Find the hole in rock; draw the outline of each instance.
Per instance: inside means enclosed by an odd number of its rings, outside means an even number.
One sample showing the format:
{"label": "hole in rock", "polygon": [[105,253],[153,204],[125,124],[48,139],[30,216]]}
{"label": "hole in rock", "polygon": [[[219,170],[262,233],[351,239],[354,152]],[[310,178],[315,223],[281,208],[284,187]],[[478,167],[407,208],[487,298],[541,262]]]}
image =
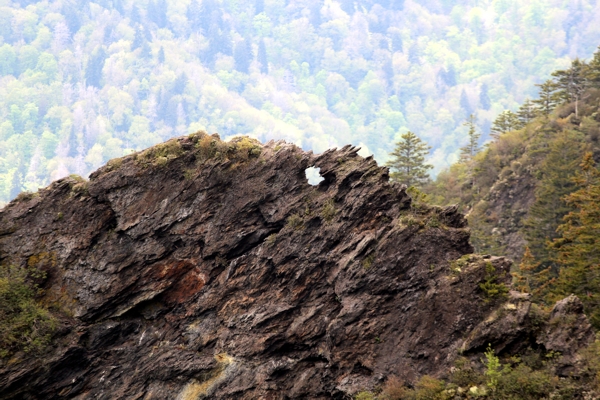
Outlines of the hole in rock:
{"label": "hole in rock", "polygon": [[324,179],[321,175],[320,172],[320,168],[316,167],[310,167],[305,170],[305,174],[309,184],[315,186],[319,185]]}

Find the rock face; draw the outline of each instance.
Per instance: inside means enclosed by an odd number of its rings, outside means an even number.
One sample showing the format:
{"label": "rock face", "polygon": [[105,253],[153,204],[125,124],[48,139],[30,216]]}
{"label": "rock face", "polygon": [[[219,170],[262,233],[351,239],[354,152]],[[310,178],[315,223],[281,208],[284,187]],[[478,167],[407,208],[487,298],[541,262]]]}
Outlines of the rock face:
{"label": "rock face", "polygon": [[[290,144],[274,141],[263,146],[244,137],[227,144],[200,132],[109,163],[91,176],[89,182],[67,177],[36,194],[12,202],[0,212],[0,255],[2,264],[31,265],[47,272],[44,301],[62,321],[50,348],[40,355],[19,354],[0,365],[0,399],[98,398],[103,399],[220,399],[347,398],[361,389],[375,387],[392,374],[410,382],[423,374],[442,375],[459,354],[477,354],[490,342],[508,351],[526,340],[545,338],[539,345],[562,346],[574,353],[594,337],[585,317],[571,298],[555,314],[572,314],[578,319],[577,335],[566,334],[560,323],[532,325],[527,298],[497,300],[479,284],[486,282],[504,287],[510,280],[510,262],[502,258],[458,258],[472,252],[465,220],[454,208],[435,208],[413,205],[403,187],[388,182],[388,172],[350,146],[313,156]],[[304,169],[317,165],[324,179],[318,186],[308,185]],[[515,328],[507,335],[500,331],[509,325]],[[504,306],[503,317],[493,317]]]}

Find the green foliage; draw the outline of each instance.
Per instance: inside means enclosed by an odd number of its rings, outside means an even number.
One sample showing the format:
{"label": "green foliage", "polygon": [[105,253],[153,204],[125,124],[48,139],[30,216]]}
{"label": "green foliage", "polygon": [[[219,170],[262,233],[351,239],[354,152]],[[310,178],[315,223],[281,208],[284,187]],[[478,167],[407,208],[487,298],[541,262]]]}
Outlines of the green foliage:
{"label": "green foliage", "polygon": [[362,264],[362,265],[365,270],[369,270],[373,264],[373,263],[375,259],[375,255],[376,254],[372,253],[363,259]]}
{"label": "green foliage", "polygon": [[555,261],[560,267],[560,271],[557,281],[552,289],[556,296],[562,296],[574,293],[581,299],[592,322],[596,327],[600,327],[600,182],[600,172],[595,165],[593,154],[589,152],[584,155],[580,170],[575,174],[574,183],[580,188],[564,198],[574,209],[564,217],[564,223],[558,227],[559,238],[555,239],[551,246],[556,252]]}
{"label": "green foliage", "polygon": [[517,290],[527,293],[531,293],[535,301],[541,302],[545,301],[548,294],[548,292],[555,280],[552,276],[551,266],[545,268],[540,266],[541,264],[537,262],[528,247],[526,247],[523,257],[515,272],[513,274],[514,280],[513,284]]}
{"label": "green foliage", "polygon": [[506,284],[502,283],[503,282],[498,283],[498,275],[496,275],[496,271],[492,264],[488,262],[485,263],[486,274],[484,282],[480,283],[479,287],[482,291],[484,295],[484,301],[487,302],[494,300],[505,298],[508,293],[509,289]]}
{"label": "green foliage", "polygon": [[519,129],[523,126],[519,119],[518,115],[509,110],[506,110],[501,113],[498,116],[494,121],[491,130],[491,136],[497,137],[508,132]]}
{"label": "green foliage", "polygon": [[406,227],[410,228],[415,226],[422,227],[424,226],[424,222],[419,218],[413,214],[411,213],[410,213],[406,215],[403,215],[398,219],[398,223],[400,227]]}
{"label": "green foliage", "polygon": [[[527,247],[538,264],[531,273],[540,274],[530,290],[535,292],[542,282],[551,283],[561,268],[556,258],[556,247],[549,247],[548,243],[559,237],[557,230],[563,219],[575,206],[565,201],[565,197],[578,189],[578,183],[572,179],[576,172],[578,163],[586,149],[590,149],[597,155],[599,151],[600,123],[595,116],[599,85],[594,79],[595,61],[600,55],[594,55],[594,60],[588,63],[578,60],[573,63],[570,70],[558,71],[553,79],[541,84],[539,98],[525,102],[516,116],[525,124],[520,130],[508,130],[508,125],[518,122],[507,112],[498,118],[513,119],[511,124],[498,121],[497,131],[504,132],[468,161],[470,153],[448,170],[439,174],[436,182],[424,188],[434,204],[447,204],[458,203],[468,216],[471,233],[471,241],[477,252],[500,255],[510,250],[510,256],[518,261]],[[585,82],[585,90],[576,96],[569,79],[581,79]]]}
{"label": "green foliage", "polygon": [[470,162],[474,157],[480,150],[479,142],[481,134],[478,130],[476,123],[476,118],[474,114],[471,114],[467,120],[467,121],[462,124],[468,128],[467,135],[467,144],[460,149],[460,157],[463,162]]}
{"label": "green foliage", "polygon": [[492,400],[568,399],[588,397],[595,398],[600,394],[600,340],[597,340],[580,353],[577,373],[567,377],[559,377],[554,374],[554,358],[542,357],[528,349],[521,355],[501,360],[489,345],[480,364],[463,357],[458,358],[446,381],[423,375],[412,388],[392,376],[384,384],[381,393],[361,392],[364,399],[383,400],[453,400],[478,398]]}
{"label": "green foliage", "polygon": [[494,391],[498,388],[498,382],[501,375],[501,366],[499,358],[495,354],[494,350],[492,349],[489,343],[488,346],[484,354],[486,359],[483,362],[485,369],[484,374],[486,378],[486,383],[488,388]]}
{"label": "green foliage", "polygon": [[286,221],[287,225],[288,226],[295,230],[298,230],[302,228],[304,224],[304,220],[303,219],[300,215],[296,214],[292,214],[292,215],[288,217]]}
{"label": "green foliage", "polygon": [[578,117],[578,108],[579,102],[583,93],[590,85],[588,74],[589,66],[577,58],[571,62],[571,67],[565,70],[560,70],[553,72],[552,76],[555,78],[556,86],[558,90],[558,96],[566,101],[575,103],[575,116]]}
{"label": "green foliage", "polygon": [[335,207],[335,203],[333,198],[326,201],[321,211],[321,217],[327,222],[331,222],[334,218],[337,213],[337,211]]}
{"label": "green foliage", "polygon": [[538,113],[547,117],[553,111],[560,101],[560,97],[556,93],[557,86],[555,82],[550,79],[542,84],[536,85],[540,88],[538,96],[538,99],[533,100],[532,102],[536,108]]}
{"label": "green foliage", "polygon": [[[441,167],[457,153],[465,109],[479,116],[478,129],[490,125],[499,110],[516,108],[514,99],[530,93],[539,78],[564,65],[565,48],[590,55],[597,46],[596,15],[562,3],[544,4],[542,15],[558,15],[574,23],[558,24],[554,18],[540,18],[539,3],[494,2],[433,4],[381,2],[364,4],[308,2],[289,7],[281,2],[270,2],[256,12],[253,2],[154,2],[121,5],[117,2],[98,2],[89,7],[74,7],[64,0],[55,0],[50,8],[40,1],[3,3],[0,23],[0,202],[8,201],[24,189],[34,190],[74,171],[84,176],[108,161],[199,129],[221,133],[224,139],[247,134],[264,142],[277,137],[318,152],[350,142],[366,149],[382,162],[407,130],[416,132],[436,148],[431,162]],[[495,17],[483,22],[480,9],[493,9]],[[590,0],[582,0],[581,9],[592,10],[595,4]],[[170,160],[161,157],[153,162],[166,165]],[[227,158],[219,149],[213,156]],[[110,23],[97,16],[110,15]],[[540,40],[559,37],[565,40]]]}
{"label": "green foliage", "polygon": [[392,159],[385,164],[393,169],[391,179],[407,185],[408,187],[421,186],[430,179],[427,171],[434,166],[425,163],[425,157],[429,152],[431,148],[413,133],[409,131],[401,135],[401,139],[396,144],[395,150],[390,155]]}
{"label": "green foliage", "polygon": [[153,166],[163,166],[182,155],[184,151],[180,143],[177,139],[172,139],[168,141],[150,148],[137,155],[136,160],[137,164],[144,167]]}
{"label": "green foliage", "polygon": [[425,224],[426,227],[429,228],[438,228],[442,227],[442,224],[439,219],[437,215],[435,213],[431,215],[430,215]]}
{"label": "green foliage", "polygon": [[277,239],[277,234],[272,234],[266,237],[265,242],[269,247],[271,247],[276,243]]}
{"label": "green foliage", "polygon": [[49,343],[52,333],[56,326],[56,321],[49,311],[36,302],[36,297],[40,295],[42,290],[38,288],[37,282],[45,278],[45,274],[33,268],[24,268],[13,266],[0,266],[0,357],[7,357],[18,351],[30,352],[35,351],[40,351]]}
{"label": "green foliage", "polygon": [[562,218],[573,208],[563,200],[565,196],[577,189],[577,185],[572,179],[583,154],[585,146],[584,137],[580,132],[568,130],[551,141],[549,148],[542,148],[543,153],[547,153],[537,171],[539,179],[535,192],[535,201],[529,209],[528,217],[524,222],[523,232],[533,256],[546,267],[551,263],[552,254],[546,243],[556,238],[558,234],[556,230]]}

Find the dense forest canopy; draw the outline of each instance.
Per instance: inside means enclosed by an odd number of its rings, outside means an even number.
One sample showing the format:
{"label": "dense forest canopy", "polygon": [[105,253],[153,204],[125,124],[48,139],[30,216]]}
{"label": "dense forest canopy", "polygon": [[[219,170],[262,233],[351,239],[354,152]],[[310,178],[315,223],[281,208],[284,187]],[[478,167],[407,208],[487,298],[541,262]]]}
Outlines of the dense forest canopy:
{"label": "dense forest canopy", "polygon": [[467,129],[462,124],[470,114],[477,114],[477,125],[486,138],[497,115],[507,109],[515,109],[528,97],[538,96],[536,84],[545,81],[554,70],[566,67],[576,57],[589,58],[600,42],[600,2],[593,0],[556,0],[546,1],[486,0],[462,2],[452,0],[404,1],[265,0],[99,1],[0,1],[0,202],[6,202],[23,190],[35,190],[55,179],[74,173],[85,176],[111,158],[142,149],[169,138],[201,129],[227,136],[246,133],[263,141],[279,137],[316,151],[353,142],[384,163],[403,133],[412,131],[434,148],[431,162],[437,170],[456,160],[460,149],[467,141]]}

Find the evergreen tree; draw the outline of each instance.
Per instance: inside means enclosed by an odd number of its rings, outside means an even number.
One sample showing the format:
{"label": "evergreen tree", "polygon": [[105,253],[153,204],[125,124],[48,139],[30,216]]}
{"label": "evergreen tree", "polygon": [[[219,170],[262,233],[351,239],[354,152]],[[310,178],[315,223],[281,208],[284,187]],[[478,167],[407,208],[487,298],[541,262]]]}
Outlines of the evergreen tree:
{"label": "evergreen tree", "polygon": [[207,63],[212,64],[219,53],[226,55],[234,55],[232,51],[232,42],[228,27],[221,29],[218,24],[215,22],[210,25],[208,32],[208,36],[210,39],[209,45],[207,51],[202,55],[202,59]]}
{"label": "evergreen tree", "polygon": [[234,54],[235,68],[236,70],[247,74],[252,60],[252,53],[249,40],[243,39],[237,43],[234,50]]}
{"label": "evergreen tree", "polygon": [[130,20],[135,24],[138,24],[142,22],[141,19],[138,6],[134,4],[132,8],[130,16]]}
{"label": "evergreen tree", "polygon": [[491,130],[491,137],[497,138],[504,133],[519,129],[522,127],[522,126],[517,115],[510,110],[506,110],[501,113],[498,116],[494,121]]}
{"label": "evergreen tree", "polygon": [[165,55],[163,46],[161,46],[158,53],[157,58],[159,64],[163,64],[165,61]]}
{"label": "evergreen tree", "polygon": [[390,154],[393,158],[385,164],[392,169],[391,179],[407,185],[409,187],[419,187],[428,182],[430,178],[427,171],[433,166],[425,163],[425,158],[429,153],[430,147],[413,133],[409,131],[401,135],[401,139],[396,144],[394,151]]}
{"label": "evergreen tree", "polygon": [[519,109],[517,113],[518,119],[520,123],[519,129],[526,125],[536,117],[536,111],[534,103],[530,99],[526,99]]}
{"label": "evergreen tree", "polygon": [[392,47],[392,51],[395,52],[402,52],[403,50],[403,42],[401,34],[399,31],[394,31],[391,36]]}
{"label": "evergreen tree", "polygon": [[465,90],[463,89],[461,92],[460,103],[461,109],[465,111],[466,115],[472,115],[473,111],[472,107],[469,100]]}
{"label": "evergreen tree", "polygon": [[65,21],[69,29],[69,32],[73,35],[77,33],[81,27],[81,18],[80,13],[81,9],[71,4],[68,3],[64,5],[62,12],[65,18]]}
{"label": "evergreen tree", "polygon": [[543,115],[547,117],[554,110],[558,103],[558,97],[556,93],[557,86],[552,80],[548,80],[542,84],[535,85],[540,88],[539,99],[531,101],[535,106],[536,113]]}
{"label": "evergreen tree", "polygon": [[487,84],[483,83],[480,90],[480,96],[479,96],[481,107],[485,110],[489,110],[491,107],[491,100],[489,96]]}
{"label": "evergreen tree", "polygon": [[565,215],[572,210],[572,206],[568,205],[564,200],[565,196],[577,189],[576,185],[572,178],[582,156],[585,145],[585,138],[580,132],[570,131],[565,131],[551,141],[547,154],[537,173],[540,178],[535,191],[535,200],[529,210],[529,214],[524,223],[523,232],[532,253],[544,268],[552,264],[552,253],[547,243],[558,237],[556,230]]}
{"label": "evergreen tree", "polygon": [[[217,0],[202,0],[201,2],[199,16],[199,23],[202,30],[204,34],[210,38],[214,38],[215,31],[219,32],[218,31],[222,24],[221,10],[220,9]],[[211,26],[215,25],[216,29]]]}
{"label": "evergreen tree", "polygon": [[151,49],[147,41],[144,41],[141,48],[140,57],[143,59],[147,59],[151,57]]}
{"label": "evergreen tree", "polygon": [[268,62],[265,43],[264,44],[264,39],[261,38],[259,42],[257,56],[257,61],[258,61],[260,65],[260,69],[261,73],[265,74],[269,74]]}
{"label": "evergreen tree", "polygon": [[589,62],[588,67],[589,67],[588,71],[588,75],[590,83],[590,85],[600,89],[600,45],[597,50],[594,54],[593,59]]}
{"label": "evergreen tree", "polygon": [[556,78],[556,85],[559,90],[558,93],[562,99],[571,102],[575,102],[575,116],[578,117],[578,104],[582,94],[589,86],[589,83],[587,73],[588,67],[586,63],[578,59],[573,60],[569,69],[556,71],[551,75]]}
{"label": "evergreen tree", "polygon": [[101,47],[94,52],[88,62],[85,74],[85,81],[88,86],[93,86],[98,88],[102,87],[101,82],[102,76],[102,72],[107,55],[104,49]]}
{"label": "evergreen tree", "polygon": [[418,46],[416,42],[409,47],[408,54],[408,59],[411,64],[419,65],[421,64],[420,55],[420,51]]}
{"label": "evergreen tree", "polygon": [[443,79],[446,84],[447,85],[451,87],[456,85],[457,84],[456,77],[456,71],[455,67],[451,64],[446,68],[448,69],[444,69]]}
{"label": "evergreen tree", "polygon": [[265,8],[264,0],[256,0],[255,3],[255,14],[258,14],[264,12],[264,6]]}
{"label": "evergreen tree", "polygon": [[172,94],[177,95],[183,94],[186,85],[188,81],[188,76],[184,73],[183,73],[178,76],[173,85]]}
{"label": "evergreen tree", "polygon": [[132,50],[135,50],[143,46],[145,39],[143,32],[142,33],[143,27],[139,25],[135,32],[134,40],[132,44]]}
{"label": "evergreen tree", "polygon": [[530,247],[526,247],[525,252],[516,272],[513,273],[515,288],[519,291],[532,294],[533,298],[536,302],[542,302],[547,299],[549,290],[556,279],[551,277],[552,274],[551,267],[542,268],[540,263],[536,261],[529,248]]}
{"label": "evergreen tree", "polygon": [[[321,23],[322,23],[321,10],[322,4],[320,0],[317,0],[312,2],[309,8],[310,12],[310,24],[316,28],[320,27]],[[263,1],[265,0],[261,0],[259,1]]]}
{"label": "evergreen tree", "polygon": [[17,197],[23,190],[22,183],[21,174],[18,169],[13,173],[13,175],[12,180],[10,185],[9,198],[9,199],[13,199]]}
{"label": "evergreen tree", "polygon": [[80,146],[78,138],[73,127],[71,127],[68,143],[69,148],[68,152],[68,156],[71,157],[76,157],[79,155],[79,151],[78,151]]}
{"label": "evergreen tree", "polygon": [[474,114],[470,114],[468,120],[462,125],[468,127],[468,140],[467,144],[460,149],[460,155],[461,161],[466,162],[471,161],[473,158],[480,150],[479,141],[481,134],[478,132],[476,124],[476,118]]}
{"label": "evergreen tree", "polygon": [[112,25],[107,25],[104,29],[102,42],[104,43],[108,43],[112,41],[112,37],[114,30],[114,26]]}
{"label": "evergreen tree", "polygon": [[580,189],[568,195],[564,200],[575,209],[564,217],[564,223],[557,228],[561,237],[554,240],[552,246],[556,251],[557,255],[555,260],[560,267],[560,271],[555,290],[558,295],[563,296],[574,293],[581,299],[592,322],[596,327],[600,327],[600,171],[596,168],[592,153],[588,152],[584,156],[580,171],[576,175],[574,182]]}
{"label": "evergreen tree", "polygon": [[191,30],[195,32],[202,30],[202,23],[205,16],[202,15],[202,6],[198,0],[193,0],[188,7],[186,14]]}
{"label": "evergreen tree", "polygon": [[160,28],[165,28],[167,25],[167,5],[166,0],[160,0],[152,1],[152,0],[148,3],[147,14],[149,19],[155,23]]}

